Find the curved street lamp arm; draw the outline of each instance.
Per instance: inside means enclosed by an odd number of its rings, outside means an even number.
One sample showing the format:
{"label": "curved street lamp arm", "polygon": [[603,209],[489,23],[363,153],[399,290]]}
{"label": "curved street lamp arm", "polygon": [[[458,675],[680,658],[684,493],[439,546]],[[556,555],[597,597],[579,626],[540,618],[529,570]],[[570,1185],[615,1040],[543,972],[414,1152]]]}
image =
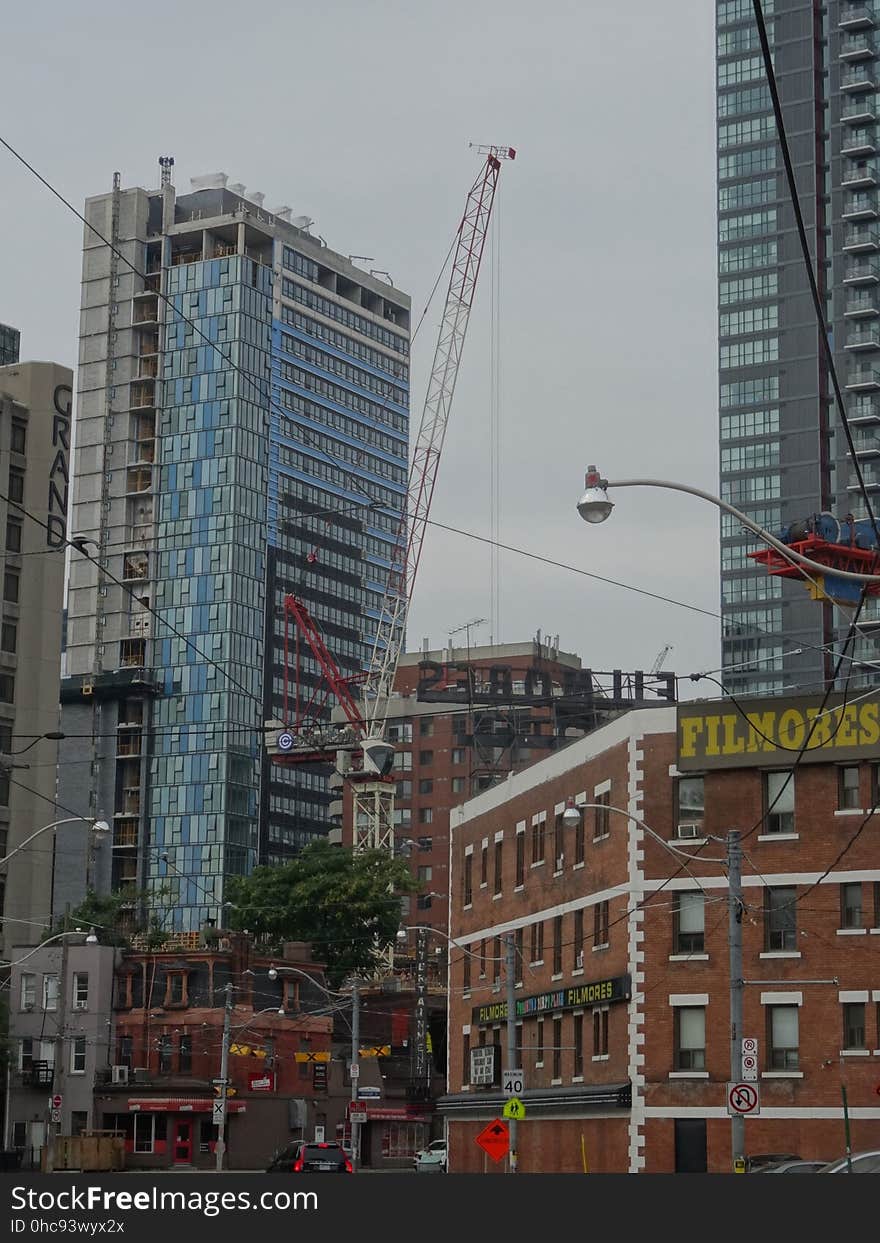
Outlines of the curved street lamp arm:
{"label": "curved street lamp arm", "polygon": [[0,961],[0,966],[9,967],[17,966],[26,961],[43,948],[53,942],[71,936],[86,936],[86,933],[81,929],[55,934],[36,946],[20,959],[11,961]]}
{"label": "curved street lamp arm", "polygon": [[77,822],[96,823],[89,817],[82,817],[76,816],[57,821],[41,827],[24,840],[4,857],[0,861],[0,865],[5,863],[37,837],[43,833],[65,824]]}

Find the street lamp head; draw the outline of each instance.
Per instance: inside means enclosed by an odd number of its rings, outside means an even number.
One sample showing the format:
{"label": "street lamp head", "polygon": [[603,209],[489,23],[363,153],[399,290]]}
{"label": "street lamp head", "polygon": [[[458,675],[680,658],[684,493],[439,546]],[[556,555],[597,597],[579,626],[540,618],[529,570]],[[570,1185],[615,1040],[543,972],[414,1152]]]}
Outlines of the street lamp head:
{"label": "street lamp head", "polygon": [[569,798],[566,806],[562,814],[562,821],[564,826],[568,828],[576,828],[580,823],[582,816],[580,809],[576,806],[573,799]]}
{"label": "street lamp head", "polygon": [[595,465],[588,465],[585,477],[585,490],[577,504],[578,513],[586,521],[593,524],[601,523],[609,517],[614,504],[607,496],[607,480],[602,479]]}
{"label": "street lamp head", "polygon": [[91,927],[89,933],[86,938],[86,944],[98,944],[98,938],[94,927]]}
{"label": "street lamp head", "polygon": [[401,942],[405,942],[407,939],[407,931],[404,929],[399,929],[396,934],[396,939]]}
{"label": "street lamp head", "polygon": [[107,821],[101,820],[97,820],[92,823],[92,828],[95,833],[101,835],[106,834],[110,832],[110,826]]}
{"label": "street lamp head", "polygon": [[278,973],[274,966],[270,966],[267,974],[269,979],[273,981],[277,979]]}

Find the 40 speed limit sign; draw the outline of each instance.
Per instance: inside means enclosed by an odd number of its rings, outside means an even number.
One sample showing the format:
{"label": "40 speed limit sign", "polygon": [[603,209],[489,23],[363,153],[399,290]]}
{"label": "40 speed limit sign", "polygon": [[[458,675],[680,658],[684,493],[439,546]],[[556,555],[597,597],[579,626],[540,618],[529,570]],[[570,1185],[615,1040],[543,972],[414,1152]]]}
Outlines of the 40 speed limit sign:
{"label": "40 speed limit sign", "polygon": [[508,1097],[518,1097],[524,1088],[524,1073],[522,1068],[518,1069],[503,1070],[502,1085],[504,1094]]}

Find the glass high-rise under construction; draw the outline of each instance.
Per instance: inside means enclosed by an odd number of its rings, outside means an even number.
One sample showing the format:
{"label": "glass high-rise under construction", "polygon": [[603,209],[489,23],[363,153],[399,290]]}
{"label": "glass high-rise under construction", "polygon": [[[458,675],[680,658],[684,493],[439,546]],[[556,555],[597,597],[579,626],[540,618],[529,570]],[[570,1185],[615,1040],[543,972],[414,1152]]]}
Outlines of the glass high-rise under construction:
{"label": "glass high-rise under construction", "polygon": [[[313,233],[310,219],[263,207],[263,198],[222,175],[194,180],[190,194],[177,194],[165,160],[160,189],[120,188],[87,200],[85,235],[71,533],[84,539],[90,560],[73,553],[70,575],[60,803],[112,821],[112,843],[91,873],[130,892],[163,887],[164,925],[188,931],[220,915],[224,877],[282,860],[330,827],[328,769],[271,765],[262,748],[266,720],[283,717],[282,602],[289,591],[305,599],[344,675],[366,665],[407,486],[409,300],[384,273],[363,271]],[[55,909],[78,899],[82,884],[75,835],[58,831],[66,863],[56,873]]]}

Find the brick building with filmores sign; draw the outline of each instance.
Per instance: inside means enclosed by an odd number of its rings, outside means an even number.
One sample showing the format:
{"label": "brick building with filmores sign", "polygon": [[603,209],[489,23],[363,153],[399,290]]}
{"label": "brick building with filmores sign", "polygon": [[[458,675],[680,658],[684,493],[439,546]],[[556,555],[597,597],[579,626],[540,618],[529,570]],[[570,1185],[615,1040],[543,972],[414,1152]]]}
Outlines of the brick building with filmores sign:
{"label": "brick building with filmores sign", "polygon": [[[519,1172],[728,1172],[732,1169],[727,1087],[730,1077],[730,996],[725,835],[739,829],[743,851],[744,1036],[758,1042],[754,1076],[761,1112],[745,1119],[746,1155],[777,1152],[830,1161],[846,1151],[841,1086],[846,1086],[853,1151],[880,1147],[880,811],[880,751],[875,700],[849,705],[832,698],[801,759],[796,761],[821,704],[819,698],[752,700],[740,706],[698,702],[626,713],[451,812],[450,934],[463,950],[451,949],[448,1093],[438,1104],[448,1123],[450,1172],[503,1172],[473,1140],[504,1108],[501,1071],[506,1065],[505,937],[515,935],[518,1068],[523,1069],[525,1118],[518,1126]],[[490,1077],[485,1056],[471,1059],[472,1048],[499,1046]],[[582,811],[576,827],[562,822],[569,799]]]}

